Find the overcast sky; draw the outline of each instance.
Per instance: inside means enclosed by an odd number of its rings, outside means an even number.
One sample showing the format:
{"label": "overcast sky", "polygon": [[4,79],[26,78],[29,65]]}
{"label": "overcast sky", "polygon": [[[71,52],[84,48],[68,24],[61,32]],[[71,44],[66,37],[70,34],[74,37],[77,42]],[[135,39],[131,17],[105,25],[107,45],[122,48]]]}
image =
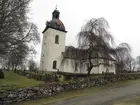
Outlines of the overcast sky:
{"label": "overcast sky", "polygon": [[[42,32],[45,27],[45,24],[47,20],[51,20],[52,16],[52,13],[55,8],[56,5],[58,5],[57,7],[60,12],[60,19],[64,24],[68,32],[66,35],[66,45],[76,45],[76,36],[78,32],[79,32],[82,25],[86,23],[89,19],[94,18],[104,17],[109,23],[111,32],[112,32],[115,39],[116,39],[117,43],[126,42],[130,44],[132,48],[132,53],[134,57],[135,57],[140,54],[140,0],[33,0],[30,7],[31,10],[30,13],[31,20],[37,25],[40,33],[41,39],[42,41]],[[40,58],[41,47],[42,43],[37,47],[38,54],[37,56],[37,60],[41,59]]]}

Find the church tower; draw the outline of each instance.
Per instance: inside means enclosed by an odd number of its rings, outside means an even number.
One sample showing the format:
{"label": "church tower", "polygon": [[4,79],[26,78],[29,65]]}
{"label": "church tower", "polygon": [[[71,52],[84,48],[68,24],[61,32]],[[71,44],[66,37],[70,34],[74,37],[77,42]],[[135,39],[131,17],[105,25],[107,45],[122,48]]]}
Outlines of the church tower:
{"label": "church tower", "polygon": [[52,19],[51,21],[47,21],[46,24],[45,30],[43,32],[42,50],[41,52],[40,69],[42,71],[58,71],[60,69],[62,57],[62,52],[65,52],[65,36],[67,32],[65,29],[65,27],[61,20],[59,19],[60,15],[60,12],[56,9],[55,9],[52,14]]}

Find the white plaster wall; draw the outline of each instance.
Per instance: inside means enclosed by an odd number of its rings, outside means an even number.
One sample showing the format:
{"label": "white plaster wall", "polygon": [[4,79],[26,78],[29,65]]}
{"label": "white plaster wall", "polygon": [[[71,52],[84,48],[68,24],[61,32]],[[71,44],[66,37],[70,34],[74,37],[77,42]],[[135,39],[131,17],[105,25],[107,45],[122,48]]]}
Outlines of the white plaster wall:
{"label": "white plaster wall", "polygon": [[91,74],[94,74],[92,73],[97,74],[99,73],[99,67],[94,67],[93,69],[92,67]]}
{"label": "white plaster wall", "polygon": [[[62,52],[66,51],[65,50],[65,35],[66,33],[61,31],[50,28],[44,33],[43,37],[42,48],[42,49],[40,65],[40,70],[47,71],[57,71],[58,68],[59,70],[60,69],[60,65],[62,58]],[[54,69],[52,68],[53,66],[53,61],[55,61],[56,59],[57,63],[57,69]],[[59,44],[56,44],[55,41],[55,36],[58,35],[59,37]]]}
{"label": "white plaster wall", "polygon": [[[86,74],[87,73],[86,69],[87,71],[87,66],[85,62],[81,67],[79,63],[77,67],[78,71],[75,71],[75,65],[73,63],[74,60],[66,59],[63,65],[61,66],[60,71],[72,73],[85,73]],[[100,65],[99,67],[95,67],[91,70],[91,74],[94,74],[92,73],[97,74],[101,74],[102,72],[106,72],[107,67],[103,66],[105,65]],[[109,71],[109,72],[113,72],[116,73],[115,70],[115,65],[111,66],[113,67],[108,67]]]}
{"label": "white plaster wall", "polygon": [[115,75],[116,73],[116,71],[114,62],[111,62],[110,60],[110,65],[113,65],[108,67],[107,66],[101,65],[99,67],[99,73],[107,72],[107,68],[111,74],[112,71]]}
{"label": "white plaster wall", "polygon": [[60,71],[72,73],[74,73],[74,70],[75,68],[71,61],[72,60],[67,59],[66,58],[64,62],[63,60],[63,64],[61,66]]}
{"label": "white plaster wall", "polygon": [[60,71],[72,73],[86,73],[88,72],[84,70],[86,70],[86,66],[84,65],[77,64],[77,71],[75,71],[75,65],[74,60],[67,59],[66,58],[64,62],[61,66],[61,67]]}

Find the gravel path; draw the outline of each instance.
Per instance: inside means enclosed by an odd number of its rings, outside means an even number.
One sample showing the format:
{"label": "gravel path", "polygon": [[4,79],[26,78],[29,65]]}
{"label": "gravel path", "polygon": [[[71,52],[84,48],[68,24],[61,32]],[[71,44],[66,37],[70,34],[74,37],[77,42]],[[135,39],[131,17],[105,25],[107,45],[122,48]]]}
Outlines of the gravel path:
{"label": "gravel path", "polygon": [[140,83],[138,83],[124,87],[116,88],[104,91],[98,92],[98,94],[92,94],[91,92],[91,94],[87,96],[79,97],[73,99],[65,100],[60,102],[49,104],[52,105],[105,105],[106,102],[117,99],[125,97],[131,97],[136,95],[140,95]]}

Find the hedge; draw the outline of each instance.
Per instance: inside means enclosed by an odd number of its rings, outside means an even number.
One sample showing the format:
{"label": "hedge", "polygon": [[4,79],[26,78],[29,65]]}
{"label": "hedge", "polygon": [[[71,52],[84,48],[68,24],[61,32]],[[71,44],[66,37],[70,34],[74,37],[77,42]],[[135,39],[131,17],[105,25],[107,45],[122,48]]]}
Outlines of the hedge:
{"label": "hedge", "polygon": [[4,79],[4,74],[2,70],[0,70],[0,79]]}

